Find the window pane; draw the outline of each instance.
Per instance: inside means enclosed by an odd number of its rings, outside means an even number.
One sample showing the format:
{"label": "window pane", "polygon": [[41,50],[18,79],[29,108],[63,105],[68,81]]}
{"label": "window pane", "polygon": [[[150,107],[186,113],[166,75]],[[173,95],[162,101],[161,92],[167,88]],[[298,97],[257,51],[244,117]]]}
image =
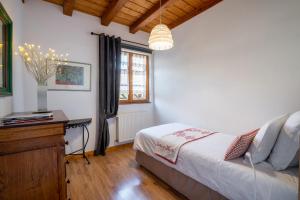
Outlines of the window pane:
{"label": "window pane", "polygon": [[146,89],[147,83],[146,85],[147,75],[147,56],[144,55],[134,54],[132,56],[132,74],[133,94],[133,100],[146,100]]}
{"label": "window pane", "polygon": [[120,86],[120,100],[128,100],[129,92],[129,78],[128,67],[129,61],[128,63],[129,58],[129,54],[126,52],[122,52],[121,55],[121,69]]}

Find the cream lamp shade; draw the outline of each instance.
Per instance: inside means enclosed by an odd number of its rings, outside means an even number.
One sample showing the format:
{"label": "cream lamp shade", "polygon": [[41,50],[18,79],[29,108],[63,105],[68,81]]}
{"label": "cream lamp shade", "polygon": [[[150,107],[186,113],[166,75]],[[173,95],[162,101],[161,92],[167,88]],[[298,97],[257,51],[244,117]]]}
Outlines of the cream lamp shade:
{"label": "cream lamp shade", "polygon": [[153,50],[166,50],[170,49],[174,46],[174,42],[172,37],[171,30],[164,24],[157,24],[152,30],[150,34],[149,41],[149,48]]}

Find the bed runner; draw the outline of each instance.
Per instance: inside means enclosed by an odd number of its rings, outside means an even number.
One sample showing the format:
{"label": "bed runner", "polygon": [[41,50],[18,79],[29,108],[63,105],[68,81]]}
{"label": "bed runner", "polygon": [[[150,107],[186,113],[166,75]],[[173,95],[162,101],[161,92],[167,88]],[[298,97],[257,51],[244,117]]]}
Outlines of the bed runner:
{"label": "bed runner", "polygon": [[188,128],[190,129],[186,129],[169,134],[159,138],[155,145],[155,148],[154,153],[158,156],[164,159],[173,164],[176,164],[179,152],[181,147],[186,144],[199,139],[203,138],[212,134],[217,133],[215,132],[211,132],[211,131],[194,128]]}

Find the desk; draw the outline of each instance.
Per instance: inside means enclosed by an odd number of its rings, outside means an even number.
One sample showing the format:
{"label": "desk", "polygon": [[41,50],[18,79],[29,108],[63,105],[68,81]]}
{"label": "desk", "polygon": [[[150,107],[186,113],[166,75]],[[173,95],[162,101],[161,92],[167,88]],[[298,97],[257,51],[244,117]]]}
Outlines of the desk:
{"label": "desk", "polygon": [[[92,120],[92,118],[87,118],[83,119],[69,120],[69,121],[66,125],[66,129],[77,128],[82,128],[82,148],[65,155],[80,155],[82,154],[83,158],[87,161],[88,164],[90,164],[90,162],[86,156],[85,153],[85,149],[87,145],[89,138],[89,131],[87,127],[91,122]],[[87,139],[85,142],[85,129],[87,133]],[[82,151],[82,153],[77,153],[77,152]],[[68,146],[68,141],[66,143]]]}

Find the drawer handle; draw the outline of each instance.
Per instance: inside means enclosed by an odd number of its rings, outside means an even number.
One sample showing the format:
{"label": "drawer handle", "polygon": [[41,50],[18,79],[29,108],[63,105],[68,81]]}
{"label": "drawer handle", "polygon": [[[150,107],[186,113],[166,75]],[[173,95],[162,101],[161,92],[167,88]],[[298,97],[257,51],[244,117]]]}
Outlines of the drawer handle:
{"label": "drawer handle", "polygon": [[68,185],[70,182],[69,178],[67,181]]}

